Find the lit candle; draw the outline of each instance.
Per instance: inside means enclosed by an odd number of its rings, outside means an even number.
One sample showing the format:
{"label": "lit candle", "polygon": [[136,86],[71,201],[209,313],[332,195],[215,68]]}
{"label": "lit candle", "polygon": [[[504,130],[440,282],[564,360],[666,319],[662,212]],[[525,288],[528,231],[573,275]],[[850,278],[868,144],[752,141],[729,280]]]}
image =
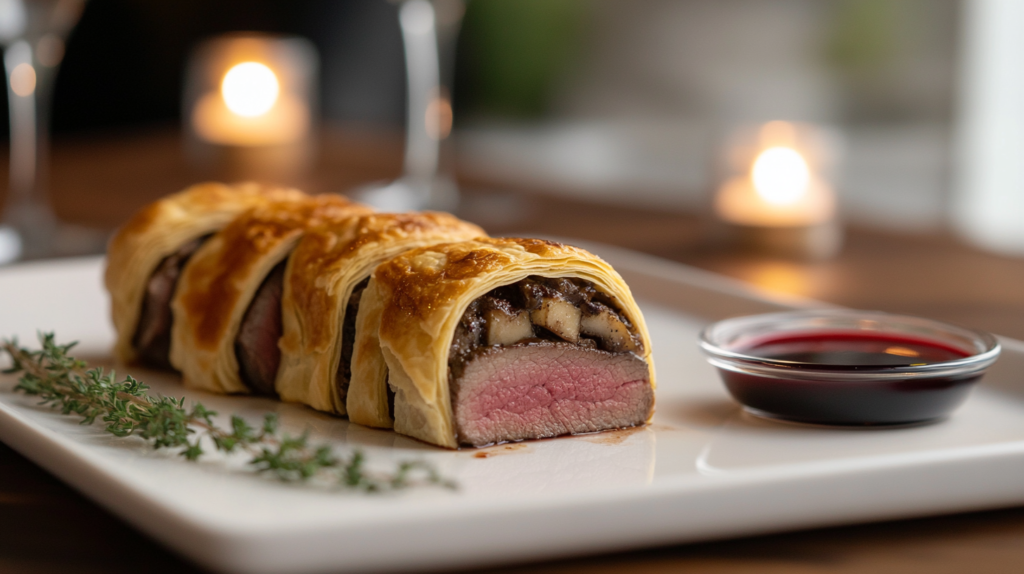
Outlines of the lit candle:
{"label": "lit candle", "polygon": [[292,143],[303,139],[309,131],[310,117],[308,106],[293,95],[286,92],[282,93],[277,75],[264,63],[250,61],[236,64],[225,72],[218,91],[205,94],[197,101],[192,114],[192,125],[197,135],[208,142],[225,145],[256,146]]}
{"label": "lit candle", "polygon": [[738,230],[743,243],[747,246],[786,255],[829,256],[838,249],[838,229],[835,225],[836,202],[834,192],[808,159],[808,153],[799,146],[796,127],[786,122],[770,122],[759,129],[758,142],[748,171],[727,179],[718,191],[714,206],[718,217]]}
{"label": "lit candle", "polygon": [[312,146],[313,102],[315,98],[317,56],[312,44],[301,38],[254,34],[230,34],[200,43],[191,56],[187,74],[184,114],[189,127],[188,152],[195,163],[214,169],[217,177],[287,180],[301,174],[309,166]]}

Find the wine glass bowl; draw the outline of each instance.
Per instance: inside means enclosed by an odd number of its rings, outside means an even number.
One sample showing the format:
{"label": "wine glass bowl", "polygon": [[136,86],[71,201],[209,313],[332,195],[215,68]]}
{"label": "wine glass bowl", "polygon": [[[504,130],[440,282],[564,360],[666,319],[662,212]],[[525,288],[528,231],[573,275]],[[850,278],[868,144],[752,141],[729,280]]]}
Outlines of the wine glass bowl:
{"label": "wine glass bowl", "polygon": [[17,260],[94,252],[101,249],[106,237],[101,233],[61,222],[52,211],[47,191],[47,174],[49,131],[49,115],[55,78],[65,51],[65,39],[80,18],[86,0],[0,0],[0,43],[3,47],[10,116],[10,163],[9,186],[0,221],[0,265]]}

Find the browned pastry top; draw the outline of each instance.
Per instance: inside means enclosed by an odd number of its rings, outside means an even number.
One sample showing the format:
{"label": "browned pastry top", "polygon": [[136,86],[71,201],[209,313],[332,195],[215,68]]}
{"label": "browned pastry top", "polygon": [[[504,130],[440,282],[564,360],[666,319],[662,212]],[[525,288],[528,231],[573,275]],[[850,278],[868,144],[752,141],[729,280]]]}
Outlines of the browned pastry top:
{"label": "browned pastry top", "polygon": [[295,189],[252,183],[230,185],[212,182],[195,185],[182,192],[149,204],[135,214],[119,230],[111,241],[110,251],[119,251],[123,244],[131,244],[141,235],[151,232],[154,223],[166,217],[169,209],[179,210],[183,216],[192,213],[203,213],[222,210],[224,206],[237,204],[250,205],[256,201],[269,200],[298,200],[306,195]]}
{"label": "browned pastry top", "polygon": [[368,207],[352,203],[340,196],[323,195],[300,201],[276,201],[250,209],[239,216],[210,241],[220,244],[215,258],[197,258],[188,274],[201,280],[205,288],[188,290],[181,300],[184,311],[193,320],[198,320],[194,332],[197,347],[215,350],[229,325],[232,311],[239,302],[244,286],[234,279],[248,277],[252,268],[268,253],[283,242],[302,234],[306,229],[344,220],[370,211]]}
{"label": "browned pastry top", "polygon": [[392,304],[382,316],[381,337],[396,336],[410,319],[423,320],[438,307],[445,307],[462,295],[465,289],[464,281],[502,270],[516,264],[538,259],[594,259],[593,255],[578,248],[547,240],[515,238],[481,238],[473,241],[443,244],[413,250],[379,266],[374,275],[375,280],[393,296]]}
{"label": "browned pastry top", "polygon": [[[329,223],[309,231],[291,260],[291,273],[293,277],[307,279],[290,283],[293,299],[301,302],[307,316],[316,316],[316,309],[325,314],[334,314],[333,293],[309,278],[322,276],[324,271],[342,265],[351,265],[361,252],[374,253],[389,245],[400,244],[417,237],[441,237],[460,238],[487,235],[478,226],[465,222],[450,214],[438,212],[375,213],[349,219],[338,224]],[[305,325],[308,344],[314,347],[322,345],[333,332],[324,321]]]}

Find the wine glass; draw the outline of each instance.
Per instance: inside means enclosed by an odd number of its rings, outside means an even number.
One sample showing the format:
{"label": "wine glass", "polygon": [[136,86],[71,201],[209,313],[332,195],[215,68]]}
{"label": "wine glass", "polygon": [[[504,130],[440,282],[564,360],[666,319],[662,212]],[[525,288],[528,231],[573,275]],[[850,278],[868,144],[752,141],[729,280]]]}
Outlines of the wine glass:
{"label": "wine glass", "polygon": [[454,181],[440,170],[441,141],[450,134],[452,117],[449,89],[454,46],[465,7],[462,0],[400,0],[398,13],[406,61],[408,113],[403,174],[392,182],[372,184],[353,192],[357,199],[386,211],[401,211],[431,209],[452,211],[458,204],[458,191]]}
{"label": "wine glass", "polygon": [[86,0],[0,0],[0,43],[3,47],[4,65],[6,72],[10,118],[10,161],[9,186],[0,227],[0,264],[22,259],[75,254],[93,251],[102,245],[102,238],[95,232],[61,223],[52,210],[46,188],[49,113],[55,78],[65,50],[65,39],[80,18]]}

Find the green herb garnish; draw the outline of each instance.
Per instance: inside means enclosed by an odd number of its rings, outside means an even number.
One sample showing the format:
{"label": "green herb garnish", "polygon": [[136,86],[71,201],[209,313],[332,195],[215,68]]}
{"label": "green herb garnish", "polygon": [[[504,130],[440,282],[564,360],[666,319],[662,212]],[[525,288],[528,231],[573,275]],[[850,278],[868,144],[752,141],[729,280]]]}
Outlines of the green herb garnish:
{"label": "green herb garnish", "polygon": [[260,428],[254,428],[241,417],[231,416],[231,429],[220,428],[212,419],[217,413],[196,402],[185,408],[185,399],[149,394],[147,386],[130,376],[118,382],[114,371],[106,372],[101,368],[89,368],[87,363],[67,355],[75,344],[57,345],[53,333],[39,333],[41,349],[34,351],[21,347],[16,339],[2,341],[0,348],[11,357],[12,366],[2,372],[21,375],[15,390],[40,397],[43,403],[68,415],[78,415],[85,426],[101,420],[108,432],[118,437],[139,436],[156,448],[178,449],[180,455],[193,462],[204,454],[204,444],[226,453],[244,452],[250,456],[249,465],[260,473],[269,474],[285,482],[317,480],[345,488],[367,492],[397,490],[419,485],[434,485],[455,489],[454,483],[441,477],[434,467],[423,461],[401,461],[391,473],[375,473],[367,469],[365,455],[357,449],[347,456],[338,456],[330,446],[310,444],[307,434],[295,437],[279,432],[276,414],[267,413]]}

